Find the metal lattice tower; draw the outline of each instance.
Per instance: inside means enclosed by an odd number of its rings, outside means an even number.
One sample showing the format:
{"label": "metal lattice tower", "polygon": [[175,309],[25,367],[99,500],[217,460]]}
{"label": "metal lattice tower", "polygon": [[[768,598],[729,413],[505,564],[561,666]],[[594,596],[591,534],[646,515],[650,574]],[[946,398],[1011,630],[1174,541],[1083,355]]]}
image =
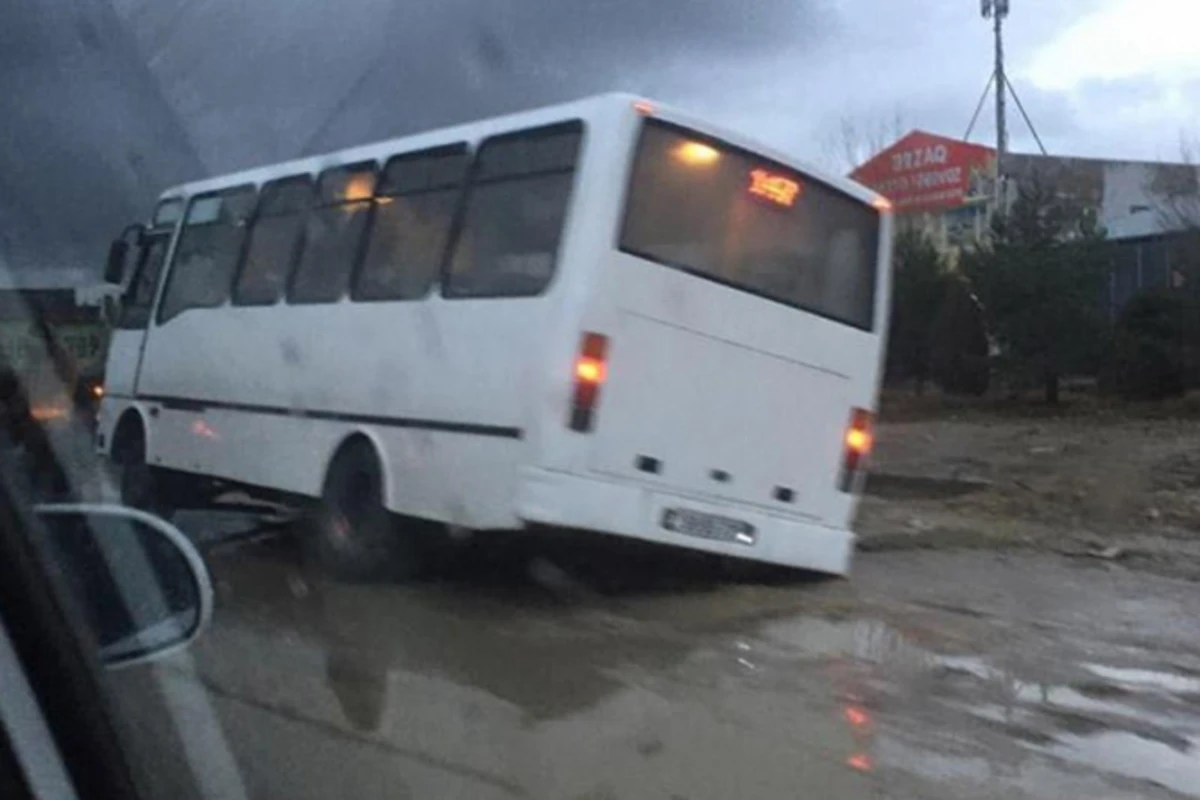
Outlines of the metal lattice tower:
{"label": "metal lattice tower", "polygon": [[1001,163],[1007,151],[1008,142],[1006,108],[1006,91],[1008,84],[1005,69],[1003,38],[1003,22],[1008,17],[1010,10],[1009,0],[981,0],[981,13],[984,18],[993,19],[995,42],[995,63],[993,81],[995,88],[997,153]]}

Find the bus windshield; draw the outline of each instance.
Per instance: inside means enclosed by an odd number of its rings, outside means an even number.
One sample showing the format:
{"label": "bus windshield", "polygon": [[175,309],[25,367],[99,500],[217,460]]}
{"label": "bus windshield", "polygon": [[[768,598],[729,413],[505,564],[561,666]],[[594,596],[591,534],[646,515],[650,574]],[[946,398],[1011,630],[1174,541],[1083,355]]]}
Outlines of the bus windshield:
{"label": "bus windshield", "polygon": [[773,161],[658,120],[647,120],[641,135],[629,190],[620,248],[626,252],[866,330],[873,328],[880,214],[874,208]]}

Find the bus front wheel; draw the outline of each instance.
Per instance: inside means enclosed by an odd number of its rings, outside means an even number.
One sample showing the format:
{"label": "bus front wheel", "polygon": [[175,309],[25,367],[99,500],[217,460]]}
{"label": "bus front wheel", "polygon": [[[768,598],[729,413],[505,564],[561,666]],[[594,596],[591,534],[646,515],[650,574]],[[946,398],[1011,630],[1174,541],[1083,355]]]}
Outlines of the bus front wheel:
{"label": "bus front wheel", "polygon": [[113,446],[113,460],[118,469],[118,485],[121,501],[124,505],[149,512],[168,519],[173,509],[159,471],[147,463],[145,437],[141,429],[131,425],[124,425]]}
{"label": "bus front wheel", "polygon": [[339,452],[330,466],[320,501],[308,516],[304,537],[305,549],[309,557],[325,573],[336,580],[351,582],[413,579],[421,572],[424,560],[416,537],[384,506],[382,471],[373,450],[368,445],[351,445]]}

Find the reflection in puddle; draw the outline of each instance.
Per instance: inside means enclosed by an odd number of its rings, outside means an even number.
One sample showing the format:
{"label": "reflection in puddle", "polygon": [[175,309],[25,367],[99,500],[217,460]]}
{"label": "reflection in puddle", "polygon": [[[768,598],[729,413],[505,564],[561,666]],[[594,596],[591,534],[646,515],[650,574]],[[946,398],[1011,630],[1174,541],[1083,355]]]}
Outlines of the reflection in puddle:
{"label": "reflection in puddle", "polygon": [[932,656],[933,660],[939,665],[948,669],[969,674],[983,681],[992,681],[1002,676],[1001,671],[987,663],[983,658],[976,656]]}
{"label": "reflection in puddle", "polygon": [[849,622],[835,622],[819,618],[802,618],[768,625],[763,632],[767,638],[777,644],[810,658],[847,657],[864,662],[897,666],[904,664],[921,668],[929,663],[930,653],[912,644],[906,636],[885,623],[875,620],[857,620]]}
{"label": "reflection in puddle", "polygon": [[1079,762],[1098,769],[1132,778],[1150,780],[1186,795],[1200,797],[1200,761],[1195,752],[1196,740],[1190,741],[1188,747],[1182,751],[1160,742],[1149,740],[1131,733],[1108,731],[1090,736],[1065,736],[1060,746],[1054,748],[1050,751],[1068,760]]}
{"label": "reflection in puddle", "polygon": [[[930,656],[934,663],[957,672],[970,675],[980,681],[1004,686],[1011,702],[1031,706],[1040,705],[1070,710],[1122,716],[1130,714],[1132,701],[1137,700],[1137,695],[1119,686],[1088,683],[1077,684],[1080,688],[1060,684],[1021,680],[975,656]],[[1084,664],[1085,669],[1097,676],[1120,682],[1169,688],[1174,691],[1187,691],[1193,682],[1200,688],[1200,681],[1144,670],[1125,670]],[[972,709],[972,713],[981,717],[990,718],[995,716],[995,709],[988,711],[988,706],[980,706]],[[1148,718],[1155,715],[1141,714]]]}
{"label": "reflection in puddle", "polygon": [[[1106,800],[1142,800],[1146,795],[1145,786],[1134,784],[1120,789],[1090,768],[1066,771],[1052,761],[1036,756],[1007,763],[975,755],[956,753],[941,753],[895,740],[880,742],[878,765],[897,768],[930,781],[948,792],[947,796],[977,796],[982,787],[985,796],[1010,797],[1063,798],[1097,797]],[[1128,780],[1135,781],[1145,779],[1124,775]]]}
{"label": "reflection in puddle", "polygon": [[[853,769],[873,772],[878,764],[931,780],[989,784],[998,782],[1043,796],[1051,785],[1084,792],[1085,787],[1112,789],[1107,780],[1149,781],[1200,798],[1200,758],[1194,749],[1200,740],[1173,731],[1180,721],[1153,704],[1154,697],[1164,694],[1200,693],[1200,679],[1150,670],[1117,668],[1096,664],[1047,664],[1029,658],[1004,668],[979,655],[941,655],[917,644],[897,629],[873,619],[841,622],[809,618],[777,623],[764,629],[765,638],[793,657],[845,659],[869,667],[871,684],[899,686],[892,703],[918,697],[918,706],[927,709],[931,693],[939,700],[951,727],[960,727],[965,752],[941,753],[903,743],[895,716],[867,750],[855,751],[845,762]],[[1014,746],[1000,762],[973,753],[970,743],[986,741],[970,734],[969,722],[953,723],[953,715],[963,714],[1003,733]],[[843,706],[843,716],[853,732],[874,728],[874,721],[860,704]],[[1098,771],[1090,776],[1061,770],[1064,763]],[[1038,680],[1043,672],[1054,680]]]}
{"label": "reflection in puddle", "polygon": [[843,713],[846,720],[853,728],[860,729],[865,729],[869,727],[871,723],[869,713],[864,709],[858,706],[851,705],[845,707]]}
{"label": "reflection in puddle", "polygon": [[947,780],[968,780],[974,782],[985,782],[993,775],[992,765],[984,758],[980,757],[945,754],[914,748],[893,739],[885,739],[880,742],[879,755],[881,761],[900,768],[907,772],[940,783]]}
{"label": "reflection in puddle", "polygon": [[[1200,692],[1200,678],[1091,664],[1070,647],[992,637],[988,656],[950,654],[967,640],[952,630],[881,610],[882,619],[800,617],[698,633],[617,613],[519,607],[426,591],[367,591],[260,578],[261,565],[248,564],[237,588],[238,616],[226,613],[196,650],[210,684],[226,686],[225,696],[251,698],[324,742],[333,731],[346,746],[385,745],[387,755],[460,766],[522,786],[541,782],[545,764],[554,763],[555,790],[537,796],[624,796],[587,793],[586,779],[600,771],[609,783],[626,774],[630,786],[668,774],[687,777],[699,789],[680,796],[703,796],[726,775],[731,752],[744,775],[777,780],[785,797],[801,776],[886,783],[889,771],[935,782],[988,785],[987,796],[1135,798],[1147,792],[1146,778],[1181,792],[1200,792],[1199,730],[1179,730],[1183,707],[1163,694]],[[978,792],[948,786],[939,796],[979,796]],[[520,759],[537,752],[536,768]],[[239,577],[225,564],[225,579]]]}
{"label": "reflection in puddle", "polygon": [[337,699],[347,721],[357,730],[372,733],[379,731],[388,697],[388,674],[386,670],[374,667],[368,659],[362,658],[360,654],[332,648],[327,654],[325,671],[326,685]]}
{"label": "reflection in puddle", "polygon": [[846,762],[849,767],[861,772],[869,772],[873,771],[873,764],[870,756],[864,753],[855,753],[848,758]]}
{"label": "reflection in puddle", "polygon": [[1142,669],[1117,668],[1096,664],[1085,665],[1087,670],[1100,677],[1120,683],[1156,689],[1172,693],[1189,693],[1200,692],[1200,679],[1183,676],[1171,673]]}

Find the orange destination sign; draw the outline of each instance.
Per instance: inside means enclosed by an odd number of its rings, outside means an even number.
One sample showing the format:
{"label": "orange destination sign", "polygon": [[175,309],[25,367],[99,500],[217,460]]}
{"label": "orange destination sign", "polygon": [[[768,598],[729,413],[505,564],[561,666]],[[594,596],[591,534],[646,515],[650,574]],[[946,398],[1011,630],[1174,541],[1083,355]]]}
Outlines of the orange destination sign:
{"label": "orange destination sign", "polygon": [[787,177],[764,169],[755,169],[750,172],[751,183],[748,189],[750,194],[760,197],[784,207],[793,207],[802,187],[798,182]]}

